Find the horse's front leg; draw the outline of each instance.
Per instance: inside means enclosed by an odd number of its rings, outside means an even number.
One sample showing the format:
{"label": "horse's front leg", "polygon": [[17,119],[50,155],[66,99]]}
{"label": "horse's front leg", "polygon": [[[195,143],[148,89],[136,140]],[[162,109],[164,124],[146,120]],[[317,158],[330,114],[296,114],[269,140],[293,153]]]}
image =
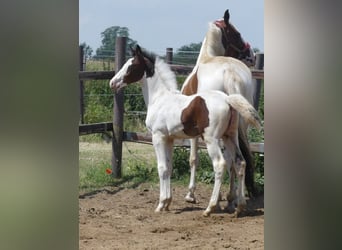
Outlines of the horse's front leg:
{"label": "horse's front leg", "polygon": [[196,170],[199,162],[198,151],[198,138],[192,138],[194,139],[190,139],[190,147],[191,145],[190,152],[189,162],[190,166],[190,176],[189,191],[185,198],[185,199],[187,202],[196,203],[196,200],[194,192],[195,192],[196,186],[195,180]]}
{"label": "horse's front leg", "polygon": [[155,211],[159,212],[163,210],[169,210],[169,206],[171,202],[172,198],[171,182],[172,166],[172,157],[173,141],[167,137],[157,134],[153,136],[153,143],[155,150],[157,158],[158,166],[158,171],[160,182],[160,194],[159,203]]}

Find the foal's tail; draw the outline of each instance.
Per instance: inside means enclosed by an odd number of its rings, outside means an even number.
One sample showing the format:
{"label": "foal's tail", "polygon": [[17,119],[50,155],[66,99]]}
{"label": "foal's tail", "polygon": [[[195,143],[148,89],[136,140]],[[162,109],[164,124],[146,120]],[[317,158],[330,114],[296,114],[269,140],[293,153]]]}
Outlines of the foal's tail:
{"label": "foal's tail", "polygon": [[249,124],[260,130],[261,128],[261,120],[258,113],[255,109],[242,95],[238,94],[232,94],[227,97],[228,98],[228,102],[234,109],[238,111],[241,116],[243,117],[247,124]]}

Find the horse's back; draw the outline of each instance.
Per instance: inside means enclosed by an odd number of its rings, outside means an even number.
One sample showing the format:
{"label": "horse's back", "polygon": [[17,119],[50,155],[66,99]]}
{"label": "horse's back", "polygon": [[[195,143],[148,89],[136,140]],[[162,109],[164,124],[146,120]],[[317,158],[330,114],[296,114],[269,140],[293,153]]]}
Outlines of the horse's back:
{"label": "horse's back", "polygon": [[253,101],[253,92],[252,77],[250,69],[246,65],[240,61],[234,58],[228,57],[219,56],[208,59],[206,62],[201,63],[198,68],[197,75],[198,80],[197,89],[198,92],[202,92],[210,90],[217,90],[222,91],[228,94],[242,94],[251,104]]}

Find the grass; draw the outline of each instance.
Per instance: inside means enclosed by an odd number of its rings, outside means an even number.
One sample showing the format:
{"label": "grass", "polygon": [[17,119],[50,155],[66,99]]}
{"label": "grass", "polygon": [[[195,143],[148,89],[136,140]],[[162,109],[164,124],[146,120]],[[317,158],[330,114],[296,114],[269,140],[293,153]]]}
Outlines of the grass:
{"label": "grass", "polygon": [[107,169],[111,169],[111,144],[100,140],[98,136],[94,142],[90,142],[85,139],[80,140],[79,145],[79,191],[91,191],[106,186],[113,186],[125,183],[125,185],[136,185],[142,182],[157,182],[158,177],[156,167],[156,161],[153,146],[135,143],[125,142],[123,144],[122,172],[123,179],[114,179],[111,175],[106,172]]}
{"label": "grass", "polygon": [[[148,145],[135,143],[125,142],[123,144],[122,173],[122,179],[113,179],[111,175],[106,172],[107,169],[111,169],[111,143],[106,143],[99,137],[90,136],[89,139],[81,138],[79,144],[79,187],[80,191],[91,191],[106,186],[118,185],[124,183],[129,186],[135,186],[143,182],[159,183],[157,168],[157,164],[154,149],[152,145]],[[183,148],[175,148],[174,152],[172,181],[182,184],[187,185],[189,180],[190,172],[188,161],[189,157],[189,149]],[[201,165],[197,172],[197,180],[209,184],[213,182],[214,177],[210,160],[205,151],[201,149],[200,156],[200,161]]]}
{"label": "grass", "polygon": [[[88,137],[84,136],[80,137],[79,148],[79,191],[84,192],[93,191],[105,187],[112,186],[135,187],[142,183],[149,183],[156,186],[159,182],[157,168],[157,164],[154,149],[152,145],[143,144],[128,142],[123,142],[122,167],[122,179],[114,179],[107,171],[111,169],[111,158],[112,152],[111,143],[107,143],[102,140],[100,136],[95,137],[92,135]],[[188,185],[189,181],[190,172],[188,160],[189,158],[189,149],[176,147],[174,151],[173,164],[172,182],[178,185]],[[196,174],[196,181],[199,182],[212,185],[214,181],[214,174],[211,161],[205,149],[199,151],[200,165]],[[263,171],[256,173],[255,180],[257,184],[257,188],[263,191],[264,181]],[[228,176],[225,172],[223,184],[228,184]],[[255,160],[260,163],[263,165],[263,158]]]}

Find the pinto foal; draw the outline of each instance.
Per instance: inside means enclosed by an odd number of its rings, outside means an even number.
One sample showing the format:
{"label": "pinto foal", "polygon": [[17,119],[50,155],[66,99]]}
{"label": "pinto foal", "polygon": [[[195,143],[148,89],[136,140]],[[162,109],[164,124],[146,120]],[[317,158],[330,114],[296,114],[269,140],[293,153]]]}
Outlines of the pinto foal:
{"label": "pinto foal", "polygon": [[[215,174],[215,183],[209,204],[203,214],[207,216],[213,211],[217,204],[224,170],[232,166],[238,178],[237,214],[242,210],[246,203],[244,195],[244,188],[245,162],[238,145],[238,130],[239,114],[250,124],[260,128],[260,120],[256,111],[242,95],[232,95],[228,96],[222,92],[216,91],[208,91],[204,93],[188,96],[182,95],[177,89],[175,75],[165,62],[151,54],[142,51],[137,44],[133,58],[128,59],[121,69],[110,81],[110,87],[115,91],[131,83],[142,81],[142,91],[147,108],[146,125],[152,135],[152,140],[158,163],[158,171],[160,182],[160,197],[156,212],[169,209],[172,198],[171,186],[172,158],[174,139],[202,137],[206,144],[209,155],[212,161]],[[222,154],[220,144],[220,138],[224,143],[224,149]]]}

